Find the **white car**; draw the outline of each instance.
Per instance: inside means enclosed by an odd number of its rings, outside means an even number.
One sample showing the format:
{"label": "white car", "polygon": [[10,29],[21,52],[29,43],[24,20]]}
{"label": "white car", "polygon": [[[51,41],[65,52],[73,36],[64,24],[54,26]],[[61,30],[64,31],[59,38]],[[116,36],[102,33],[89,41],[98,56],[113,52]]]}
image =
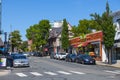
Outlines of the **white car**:
{"label": "white car", "polygon": [[58,56],[58,59],[63,60],[66,58],[67,53],[63,52],[60,52]]}
{"label": "white car", "polygon": [[25,53],[21,53],[27,57],[31,56],[29,55],[31,54],[27,53],[23,52]]}
{"label": "white car", "polygon": [[59,53],[56,53],[54,57],[55,59],[59,59]]}
{"label": "white car", "polygon": [[13,55],[13,67],[24,67],[22,66],[26,67],[29,67],[29,60],[25,55],[21,54],[17,54]]}

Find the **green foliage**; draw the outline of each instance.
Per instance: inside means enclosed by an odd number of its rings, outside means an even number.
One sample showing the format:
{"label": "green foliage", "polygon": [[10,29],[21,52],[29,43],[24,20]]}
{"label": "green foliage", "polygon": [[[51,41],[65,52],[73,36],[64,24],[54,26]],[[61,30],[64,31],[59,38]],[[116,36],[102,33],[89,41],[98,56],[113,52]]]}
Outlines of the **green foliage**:
{"label": "green foliage", "polygon": [[17,30],[14,31],[10,33],[11,37],[10,39],[12,48],[12,52],[13,51],[15,47],[19,49],[20,48],[20,44],[22,40],[21,41],[21,36],[19,31]]}
{"label": "green foliage", "polygon": [[107,49],[112,47],[114,43],[115,29],[115,27],[113,25],[113,19],[110,15],[111,12],[109,6],[108,1],[106,4],[106,12],[103,13],[101,17],[99,14],[95,13],[96,14],[92,14],[90,15],[94,18],[91,18],[98,23],[100,25],[101,29],[103,32],[104,38],[103,36],[105,46]]}
{"label": "green foliage", "polygon": [[25,52],[27,51],[28,47],[28,42],[27,41],[23,41],[20,46],[20,49]]}
{"label": "green foliage", "polygon": [[51,27],[51,26],[48,20],[41,20],[39,23],[32,26],[29,26],[31,27],[27,29],[26,32],[27,33],[26,36],[28,39],[33,41],[32,48],[38,50],[40,50],[40,46],[42,46],[46,44],[48,39],[49,34],[49,30]]}
{"label": "green foliage", "polygon": [[68,28],[68,24],[66,20],[67,19],[63,19],[62,34],[61,35],[62,48],[66,50],[67,48],[68,50],[69,44],[69,39]]}
{"label": "green foliage", "polygon": [[72,31],[74,33],[74,37],[80,36],[84,34],[87,34],[92,32],[92,29],[98,30],[97,31],[101,29],[97,22],[93,20],[89,20],[83,19],[85,20],[80,20],[78,26],[76,27],[77,26],[73,26]]}
{"label": "green foliage", "polygon": [[104,36],[104,41],[106,48],[111,48],[113,46],[114,42],[115,31],[115,27],[113,25],[113,21],[111,20],[113,20],[111,16],[107,16],[107,13],[104,13],[102,16],[102,20],[103,20],[101,25],[102,25],[103,32]]}
{"label": "green foliage", "polygon": [[78,37],[80,33],[78,30],[78,27],[77,26],[73,26],[71,32],[74,33],[74,37]]}

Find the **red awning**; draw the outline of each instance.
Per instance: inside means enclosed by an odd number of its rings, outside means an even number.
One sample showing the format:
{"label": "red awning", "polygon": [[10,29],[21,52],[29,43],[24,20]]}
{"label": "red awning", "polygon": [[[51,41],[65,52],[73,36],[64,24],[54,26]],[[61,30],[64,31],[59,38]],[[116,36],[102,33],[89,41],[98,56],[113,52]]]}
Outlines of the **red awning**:
{"label": "red awning", "polygon": [[88,42],[83,42],[81,46],[84,47],[88,45],[90,43]]}
{"label": "red awning", "polygon": [[78,47],[78,43],[77,45],[73,45],[74,48],[77,48]]}

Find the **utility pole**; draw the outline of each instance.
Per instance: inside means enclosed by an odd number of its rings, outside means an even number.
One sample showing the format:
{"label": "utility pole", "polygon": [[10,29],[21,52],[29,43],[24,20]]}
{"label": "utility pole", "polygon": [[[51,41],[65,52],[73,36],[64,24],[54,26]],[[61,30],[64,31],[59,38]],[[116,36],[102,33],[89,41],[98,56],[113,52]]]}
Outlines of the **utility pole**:
{"label": "utility pole", "polygon": [[1,22],[2,18],[1,16],[2,14],[2,0],[0,0],[0,37],[2,33],[1,26],[1,24],[2,20]]}
{"label": "utility pole", "polygon": [[4,44],[5,49],[5,53],[7,53],[8,49],[7,38],[7,32],[4,33],[5,37]]}

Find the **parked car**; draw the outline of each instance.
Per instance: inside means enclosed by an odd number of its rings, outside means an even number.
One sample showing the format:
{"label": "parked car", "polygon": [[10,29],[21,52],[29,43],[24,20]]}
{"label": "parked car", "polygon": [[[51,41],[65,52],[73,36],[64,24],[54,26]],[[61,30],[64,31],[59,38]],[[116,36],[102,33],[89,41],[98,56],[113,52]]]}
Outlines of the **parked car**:
{"label": "parked car", "polygon": [[91,56],[90,56],[86,54],[80,54],[82,55],[78,55],[76,59],[77,64],[78,63],[85,64],[96,64],[95,58],[94,60]]}
{"label": "parked car", "polygon": [[50,57],[51,59],[55,59],[55,53],[53,52],[51,52]]}
{"label": "parked car", "polygon": [[59,59],[59,53],[56,53],[54,57],[56,58],[54,59]]}
{"label": "parked car", "polygon": [[11,56],[13,60],[13,67],[29,67],[29,60],[25,55],[21,54],[13,54],[15,55],[11,55]]}
{"label": "parked car", "polygon": [[60,60],[64,60],[66,57],[67,53],[63,52],[60,52],[58,55],[58,59]]}
{"label": "parked car", "polygon": [[34,52],[33,56],[40,57],[42,57],[44,55],[40,52]]}
{"label": "parked car", "polygon": [[77,55],[74,53],[70,54],[67,54],[65,60],[65,61],[74,62],[75,62]]}
{"label": "parked car", "polygon": [[27,57],[30,57],[30,54],[27,52],[26,52],[21,53]]}

